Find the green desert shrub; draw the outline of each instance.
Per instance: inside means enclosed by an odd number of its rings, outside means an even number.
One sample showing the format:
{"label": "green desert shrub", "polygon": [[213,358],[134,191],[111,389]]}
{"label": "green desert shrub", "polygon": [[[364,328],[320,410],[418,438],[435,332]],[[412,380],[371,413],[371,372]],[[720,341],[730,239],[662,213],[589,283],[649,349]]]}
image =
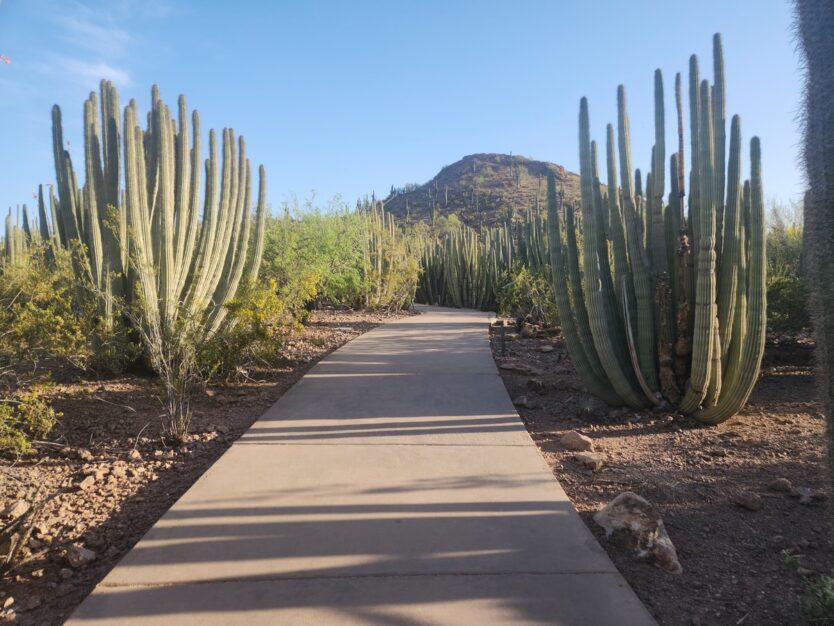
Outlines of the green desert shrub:
{"label": "green desert shrub", "polygon": [[558,324],[558,316],[552,287],[549,281],[526,267],[522,267],[514,272],[505,272],[499,280],[499,287],[497,291],[498,310],[501,315],[511,316],[520,319],[529,320],[549,326]]}
{"label": "green desert shrub", "polygon": [[[250,368],[271,365],[280,357],[285,339],[299,328],[298,314],[282,296],[274,280],[243,286],[239,291],[237,297],[226,305],[229,311],[227,326],[199,348],[198,359],[200,367],[206,378],[213,377],[229,378],[241,374],[246,375]],[[307,297],[315,296],[314,283],[307,283]]]}
{"label": "green desert shrub", "polygon": [[827,626],[834,625],[834,578],[827,576],[822,576],[809,585],[802,599],[802,616],[803,624],[810,626]]}
{"label": "green desert shrub", "polygon": [[339,306],[393,309],[410,305],[419,273],[415,229],[396,224],[391,216],[382,214],[367,201],[351,211],[337,196],[323,209],[316,207],[310,198],[302,206],[285,204],[281,216],[268,219],[266,228],[262,277],[275,283],[279,297],[296,320],[303,320],[307,307],[325,304]]}
{"label": "green desert shrub", "polygon": [[44,396],[44,386],[35,386],[22,393],[0,401],[0,449],[17,453],[26,453],[31,451],[33,440],[42,439],[48,435],[61,415],[52,408]]}
{"label": "green desert shrub", "polygon": [[809,298],[802,259],[803,253],[803,229],[801,217],[801,206],[772,203],[767,235],[767,285],[768,327],[770,331],[785,332],[799,332],[810,329]]}
{"label": "green desert shrub", "polygon": [[61,249],[54,250],[43,244],[33,245],[27,255],[13,264],[5,264],[0,269],[0,362],[14,363],[16,367],[37,367],[43,364],[69,364],[77,368],[113,372],[119,372],[139,355],[139,349],[131,341],[124,326],[102,318],[97,300],[101,295],[91,290],[91,284],[78,280],[73,268],[75,252]]}
{"label": "green desert shrub", "polygon": [[264,258],[261,277],[275,282],[279,296],[296,319],[303,319],[306,305],[312,303],[353,304],[360,298],[362,283],[362,223],[357,214],[346,209],[336,197],[324,211],[315,207],[310,199],[302,206],[284,204],[281,216],[269,218],[265,235]]}

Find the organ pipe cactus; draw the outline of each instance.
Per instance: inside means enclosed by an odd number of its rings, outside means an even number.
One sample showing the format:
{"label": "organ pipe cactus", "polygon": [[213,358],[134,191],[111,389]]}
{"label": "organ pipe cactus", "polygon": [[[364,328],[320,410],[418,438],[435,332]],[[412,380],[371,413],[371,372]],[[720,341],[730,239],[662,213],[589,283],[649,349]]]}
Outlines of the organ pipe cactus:
{"label": "organ pipe cactus", "polygon": [[14,214],[10,206],[5,219],[5,231],[3,237],[0,241],[0,270],[3,265],[12,265],[22,263],[31,252],[33,244],[39,244],[41,237],[37,225],[33,228],[29,218],[27,205],[23,204],[21,209],[19,204]]}
{"label": "organ pipe cactus", "polygon": [[[53,107],[53,142],[58,198],[50,190],[51,238],[66,248],[75,240],[83,244],[84,255],[78,271],[102,293],[134,300],[139,293],[145,317],[155,318],[164,327],[173,328],[181,317],[197,321],[209,336],[219,330],[227,313],[224,305],[234,297],[242,281],[256,279],[263,250],[263,237],[266,215],[266,181],[263,166],[258,170],[260,180],[256,216],[251,216],[251,166],[245,154],[245,142],[230,129],[223,129],[219,156],[215,130],[209,132],[209,157],[205,162],[205,187],[201,198],[201,134],[198,111],[191,113],[191,133],[185,97],[179,96],[176,121],[154,85],[152,92],[152,105],[145,130],[139,124],[138,105],[132,100],[124,110],[121,124],[117,91],[109,81],[102,81],[100,103],[94,92],[84,104],[84,184],[81,188],[69,152],[65,150],[60,107]],[[39,208],[42,225],[47,209],[40,189]]]}
{"label": "organ pipe cactus", "polygon": [[[688,217],[682,215],[682,140],[677,153],[669,160],[671,191],[665,202],[665,128],[662,74],[655,72],[655,135],[650,172],[644,177],[632,174],[628,117],[624,87],[618,89],[618,173],[612,126],[607,129],[607,199],[601,195],[595,143],[591,141],[587,100],[581,100],[579,126],[582,197],[582,272],[575,253],[579,232],[568,206],[563,235],[550,182],[548,192],[550,261],[557,304],[567,345],[580,376],[589,389],[610,404],[642,408],[668,401],[704,423],[719,423],[742,408],[757,381],[765,336],[765,247],[760,145],[757,137],[750,142],[750,181],[741,181],[741,124],[737,115],[731,122],[729,160],[725,153],[725,92],[721,39],[717,34],[714,43],[716,85],[699,80],[697,59],[693,57],[690,64],[692,147]],[[645,179],[645,196],[636,188]],[[695,264],[688,261],[690,240]]]}
{"label": "organ pipe cactus", "polygon": [[795,0],[796,30],[804,61],[805,75],[803,117],[804,123],[803,156],[808,186],[805,202],[805,231],[812,289],[812,306],[817,344],[820,390],[829,420],[829,435],[834,438],[834,240],[831,235],[834,230],[834,147],[834,68],[830,60],[834,57],[834,5],[828,0]]}

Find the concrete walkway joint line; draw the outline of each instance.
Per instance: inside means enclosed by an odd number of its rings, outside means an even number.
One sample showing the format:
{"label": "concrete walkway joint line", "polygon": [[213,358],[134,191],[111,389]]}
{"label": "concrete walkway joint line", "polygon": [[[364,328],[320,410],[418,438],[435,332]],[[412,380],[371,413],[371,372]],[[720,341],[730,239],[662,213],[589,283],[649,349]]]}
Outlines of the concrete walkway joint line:
{"label": "concrete walkway joint line", "polygon": [[421,315],[390,322],[353,340],[317,364],[238,440],[147,533],[71,616],[71,625],[233,625],[301,624],[330,625],[506,624],[651,625],[655,622],[585,526],[529,436],[505,390],[489,350],[487,313],[421,306]]}

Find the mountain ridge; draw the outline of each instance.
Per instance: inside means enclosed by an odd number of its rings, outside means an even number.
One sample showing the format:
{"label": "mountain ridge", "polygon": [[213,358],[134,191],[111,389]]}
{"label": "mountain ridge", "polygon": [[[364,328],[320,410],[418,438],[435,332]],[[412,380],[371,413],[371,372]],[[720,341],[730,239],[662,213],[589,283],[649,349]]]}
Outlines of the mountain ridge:
{"label": "mountain ridge", "polygon": [[546,206],[546,185],[548,172],[553,172],[558,188],[562,188],[568,201],[578,200],[580,193],[579,176],[560,165],[517,155],[494,153],[477,153],[468,155],[453,163],[444,167],[429,181],[421,185],[409,185],[398,189],[393,187],[384,202],[385,209],[400,219],[428,221],[432,219],[432,206],[436,216],[457,215],[461,221],[471,226],[492,225],[510,219],[519,220],[530,209],[544,210]]}

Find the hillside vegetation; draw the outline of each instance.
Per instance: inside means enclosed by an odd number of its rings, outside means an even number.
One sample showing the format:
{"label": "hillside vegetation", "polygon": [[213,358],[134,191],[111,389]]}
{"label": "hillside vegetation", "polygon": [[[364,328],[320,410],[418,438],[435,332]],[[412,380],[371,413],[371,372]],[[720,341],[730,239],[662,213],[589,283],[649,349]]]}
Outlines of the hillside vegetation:
{"label": "hillside vegetation", "polygon": [[509,218],[519,219],[527,209],[538,207],[545,210],[547,174],[552,173],[558,188],[564,188],[565,200],[572,201],[579,199],[579,176],[556,164],[532,159],[521,156],[491,153],[467,155],[458,161],[441,169],[434,178],[422,185],[406,185],[401,188],[392,188],[385,202],[385,209],[401,219],[431,221],[434,207],[434,217],[456,214],[468,226],[494,225]]}

